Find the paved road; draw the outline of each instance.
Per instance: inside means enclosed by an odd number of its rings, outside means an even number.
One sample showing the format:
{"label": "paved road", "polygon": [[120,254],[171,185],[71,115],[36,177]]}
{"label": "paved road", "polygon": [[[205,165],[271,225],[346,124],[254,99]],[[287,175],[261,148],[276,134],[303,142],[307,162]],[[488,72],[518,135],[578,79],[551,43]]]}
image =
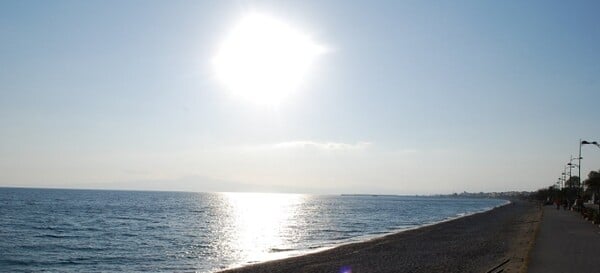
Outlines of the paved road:
{"label": "paved road", "polygon": [[596,273],[600,272],[600,228],[583,219],[579,214],[571,211],[557,210],[551,206],[545,206],[544,213],[538,236],[531,254],[530,259],[528,273],[551,273],[555,272],[560,273],[570,272],[585,273]]}

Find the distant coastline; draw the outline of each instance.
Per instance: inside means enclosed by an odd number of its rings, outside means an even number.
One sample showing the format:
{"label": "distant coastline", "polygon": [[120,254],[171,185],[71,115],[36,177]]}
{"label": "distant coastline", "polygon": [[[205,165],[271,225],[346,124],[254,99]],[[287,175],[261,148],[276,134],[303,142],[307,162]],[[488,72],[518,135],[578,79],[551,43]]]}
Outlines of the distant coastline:
{"label": "distant coastline", "polygon": [[410,195],[394,194],[341,194],[341,196],[352,196],[387,197],[396,197],[400,196],[405,197],[424,197],[457,198],[489,198],[508,199],[512,199],[520,197],[526,197],[532,194],[532,192],[524,191],[518,191],[496,192],[481,192],[473,193],[465,191],[461,193],[445,194],[427,194],[423,195],[417,194]]}

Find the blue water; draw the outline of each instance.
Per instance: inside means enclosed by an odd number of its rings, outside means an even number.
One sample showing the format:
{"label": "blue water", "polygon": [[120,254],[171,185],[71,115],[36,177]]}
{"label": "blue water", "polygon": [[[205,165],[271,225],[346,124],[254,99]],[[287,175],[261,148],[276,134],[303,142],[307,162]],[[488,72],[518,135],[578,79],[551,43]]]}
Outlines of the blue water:
{"label": "blue water", "polygon": [[362,240],[399,230],[421,226],[472,213],[483,211],[502,204],[507,201],[491,199],[463,199],[385,196],[326,196],[283,194],[203,193],[27,189],[0,188],[0,271],[8,272],[211,272],[225,268],[301,254],[349,242]]}

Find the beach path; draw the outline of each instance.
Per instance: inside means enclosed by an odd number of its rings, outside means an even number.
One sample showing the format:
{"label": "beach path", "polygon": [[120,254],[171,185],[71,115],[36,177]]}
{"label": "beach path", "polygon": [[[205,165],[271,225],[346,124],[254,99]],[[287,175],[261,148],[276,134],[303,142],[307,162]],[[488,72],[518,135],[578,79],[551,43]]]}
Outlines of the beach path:
{"label": "beach path", "polygon": [[544,212],[534,247],[530,255],[528,273],[535,273],[570,272],[587,273],[600,272],[600,228],[585,220],[576,212],[562,210],[557,210],[551,206],[545,206]]}

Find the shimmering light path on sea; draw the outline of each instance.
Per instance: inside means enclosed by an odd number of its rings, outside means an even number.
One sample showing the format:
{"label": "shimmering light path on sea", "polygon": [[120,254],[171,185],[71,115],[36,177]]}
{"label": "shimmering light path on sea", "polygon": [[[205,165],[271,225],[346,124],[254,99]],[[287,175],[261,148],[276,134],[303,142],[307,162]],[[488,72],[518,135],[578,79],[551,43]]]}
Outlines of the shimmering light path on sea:
{"label": "shimmering light path on sea", "polygon": [[355,241],[403,229],[424,225],[467,214],[483,211],[506,202],[492,199],[462,199],[388,196],[327,196],[288,194],[152,192],[71,190],[21,189],[0,188],[0,254],[0,268],[12,272],[25,272],[45,270],[66,272],[85,271],[124,272],[146,271],[159,272],[208,272],[239,265],[297,255],[342,243]]}

